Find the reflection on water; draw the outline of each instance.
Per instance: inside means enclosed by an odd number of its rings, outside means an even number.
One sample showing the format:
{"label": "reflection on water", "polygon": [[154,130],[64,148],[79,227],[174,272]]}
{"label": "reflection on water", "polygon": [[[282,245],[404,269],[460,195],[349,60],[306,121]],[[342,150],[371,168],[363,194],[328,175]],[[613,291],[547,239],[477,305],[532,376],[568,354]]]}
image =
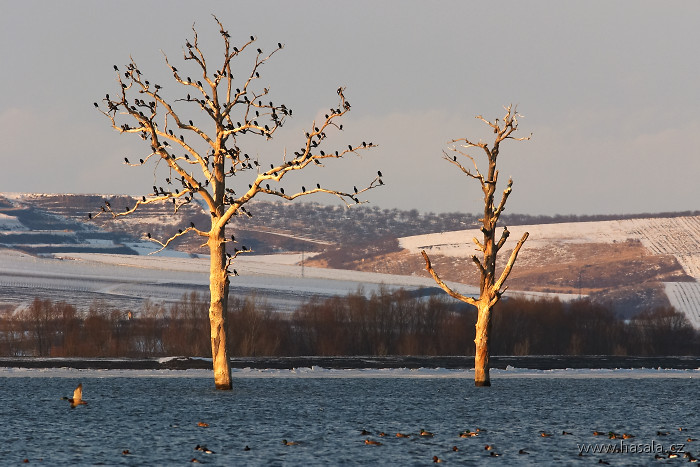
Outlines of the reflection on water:
{"label": "reflection on water", "polygon": [[[491,388],[476,388],[465,378],[236,378],[234,392],[215,392],[209,377],[102,377],[104,371],[75,372],[75,377],[0,377],[2,436],[0,454],[5,463],[19,464],[25,459],[50,465],[106,464],[111,465],[181,465],[194,459],[214,465],[296,465],[363,464],[428,465],[435,455],[451,464],[568,464],[585,460],[584,465],[603,459],[613,465],[638,465],[656,462],[653,452],[589,454],[579,459],[579,444],[630,445],[681,446],[695,457],[700,457],[700,441],[685,441],[689,438],[700,438],[700,404],[697,378],[558,378],[530,377],[498,379]],[[60,396],[70,396],[78,382],[83,382],[84,398],[89,404],[72,409]],[[592,434],[596,431],[634,434],[633,440],[614,440]],[[485,429],[476,437],[460,438],[462,430]],[[421,428],[434,433],[434,437],[419,437]],[[365,439],[382,441],[382,446],[365,445]],[[282,438],[300,443],[293,446],[282,445]],[[197,445],[206,446],[213,454],[195,450]],[[413,434],[410,438],[396,438],[396,432]],[[491,451],[484,449],[487,444],[496,447]],[[362,436],[362,429],[372,432]]]}

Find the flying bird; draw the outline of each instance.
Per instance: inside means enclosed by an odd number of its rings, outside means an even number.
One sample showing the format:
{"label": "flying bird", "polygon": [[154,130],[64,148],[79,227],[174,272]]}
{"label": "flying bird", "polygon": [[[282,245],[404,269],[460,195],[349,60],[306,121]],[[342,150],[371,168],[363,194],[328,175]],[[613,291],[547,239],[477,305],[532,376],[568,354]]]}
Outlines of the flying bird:
{"label": "flying bird", "polygon": [[87,405],[87,402],[82,400],[82,383],[80,383],[74,391],[72,398],[63,397],[63,399],[68,401],[71,405],[71,408],[74,408],[79,405]]}

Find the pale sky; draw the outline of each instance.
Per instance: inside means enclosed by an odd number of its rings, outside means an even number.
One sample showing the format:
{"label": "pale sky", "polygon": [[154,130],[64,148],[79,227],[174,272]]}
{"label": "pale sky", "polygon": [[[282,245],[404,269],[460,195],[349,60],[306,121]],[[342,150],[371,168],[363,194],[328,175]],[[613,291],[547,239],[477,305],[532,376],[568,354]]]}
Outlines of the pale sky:
{"label": "pale sky", "polygon": [[[369,182],[380,169],[387,186],[368,192],[364,198],[382,208],[477,212],[482,208],[477,184],[440,158],[450,139],[465,137],[489,141],[494,134],[474,117],[480,113],[490,120],[503,116],[503,105],[516,103],[521,114],[520,135],[534,134],[529,142],[504,142],[499,161],[502,186],[510,175],[515,180],[507,212],[534,214],[621,214],[700,209],[700,114],[696,106],[700,103],[700,1],[481,1],[477,2],[357,1],[240,2],[236,1],[0,1],[0,192],[95,193],[146,194],[153,183],[153,169],[125,167],[122,157],[137,159],[148,152],[148,145],[134,135],[119,135],[92,104],[116,89],[114,63],[123,69],[131,55],[143,73],[170,93],[179,90],[165,66],[161,49],[186,74],[182,51],[194,22],[211,60],[218,61],[222,45],[212,13],[228,28],[234,45],[255,34],[258,46],[269,52],[280,41],[286,46],[264,66],[262,83],[270,88],[272,99],[294,109],[294,115],[269,143],[249,147],[264,163],[281,161],[283,147],[295,151],[311,121],[337,105],[336,87],[343,85],[353,108],[343,122],[345,131],[331,135],[326,145],[334,149],[368,140],[380,147],[310,174],[290,174],[282,185],[291,189],[316,182],[343,190]],[[244,55],[239,63],[245,69],[253,63],[254,56]],[[336,202],[315,195],[305,201]]]}

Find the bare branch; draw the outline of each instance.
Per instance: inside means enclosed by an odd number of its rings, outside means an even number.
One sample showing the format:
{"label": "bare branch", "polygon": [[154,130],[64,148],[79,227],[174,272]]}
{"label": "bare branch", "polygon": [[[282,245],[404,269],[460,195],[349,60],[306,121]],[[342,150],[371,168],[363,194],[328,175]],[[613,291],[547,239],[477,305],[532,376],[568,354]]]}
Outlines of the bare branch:
{"label": "bare branch", "polygon": [[519,252],[521,248],[527,239],[530,233],[525,232],[513,250],[506,265],[499,278],[492,287],[492,291],[498,293],[497,298],[492,299],[494,305],[504,290],[501,292],[501,288],[509,275],[516,260]]}
{"label": "bare branch", "polygon": [[452,289],[440,279],[438,275],[434,270],[432,266],[429,258],[425,250],[422,250],[421,253],[426,263],[425,269],[429,272],[437,284],[449,295],[465,303],[475,306],[477,306],[477,302],[474,298],[460,294]]}
{"label": "bare branch", "polygon": [[164,242],[158,240],[151,237],[148,238],[153,242],[161,245],[161,248],[157,250],[148,254],[151,255],[156,254],[164,250],[171,243],[178,238],[188,234],[188,232],[192,231],[196,231],[200,236],[208,236],[208,234],[193,227],[189,227],[184,230],[179,230],[179,232],[169,238]]}

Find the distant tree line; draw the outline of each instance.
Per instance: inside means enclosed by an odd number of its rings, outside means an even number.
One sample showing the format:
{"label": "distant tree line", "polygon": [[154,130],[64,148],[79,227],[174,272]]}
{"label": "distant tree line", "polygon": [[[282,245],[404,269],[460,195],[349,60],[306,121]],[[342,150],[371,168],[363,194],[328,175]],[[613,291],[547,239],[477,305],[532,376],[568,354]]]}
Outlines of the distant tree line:
{"label": "distant tree line", "polygon": [[[361,291],[338,297],[312,300],[290,314],[276,312],[254,296],[233,300],[229,307],[229,335],[231,356],[433,355],[472,355],[475,314],[470,308],[442,297],[419,297],[407,291],[382,289],[367,296]],[[28,307],[18,311],[7,308],[0,311],[0,356],[109,357],[210,356],[209,324],[207,318],[208,300],[192,292],[175,304],[165,305],[147,302],[138,310],[121,310],[96,302],[85,312],[68,303],[36,298]],[[529,299],[511,298],[500,302],[493,316],[492,355],[700,355],[700,333],[691,326],[684,315],[671,308],[659,308],[645,311],[628,320],[619,319],[610,307],[584,299],[570,302],[549,298]]]}

